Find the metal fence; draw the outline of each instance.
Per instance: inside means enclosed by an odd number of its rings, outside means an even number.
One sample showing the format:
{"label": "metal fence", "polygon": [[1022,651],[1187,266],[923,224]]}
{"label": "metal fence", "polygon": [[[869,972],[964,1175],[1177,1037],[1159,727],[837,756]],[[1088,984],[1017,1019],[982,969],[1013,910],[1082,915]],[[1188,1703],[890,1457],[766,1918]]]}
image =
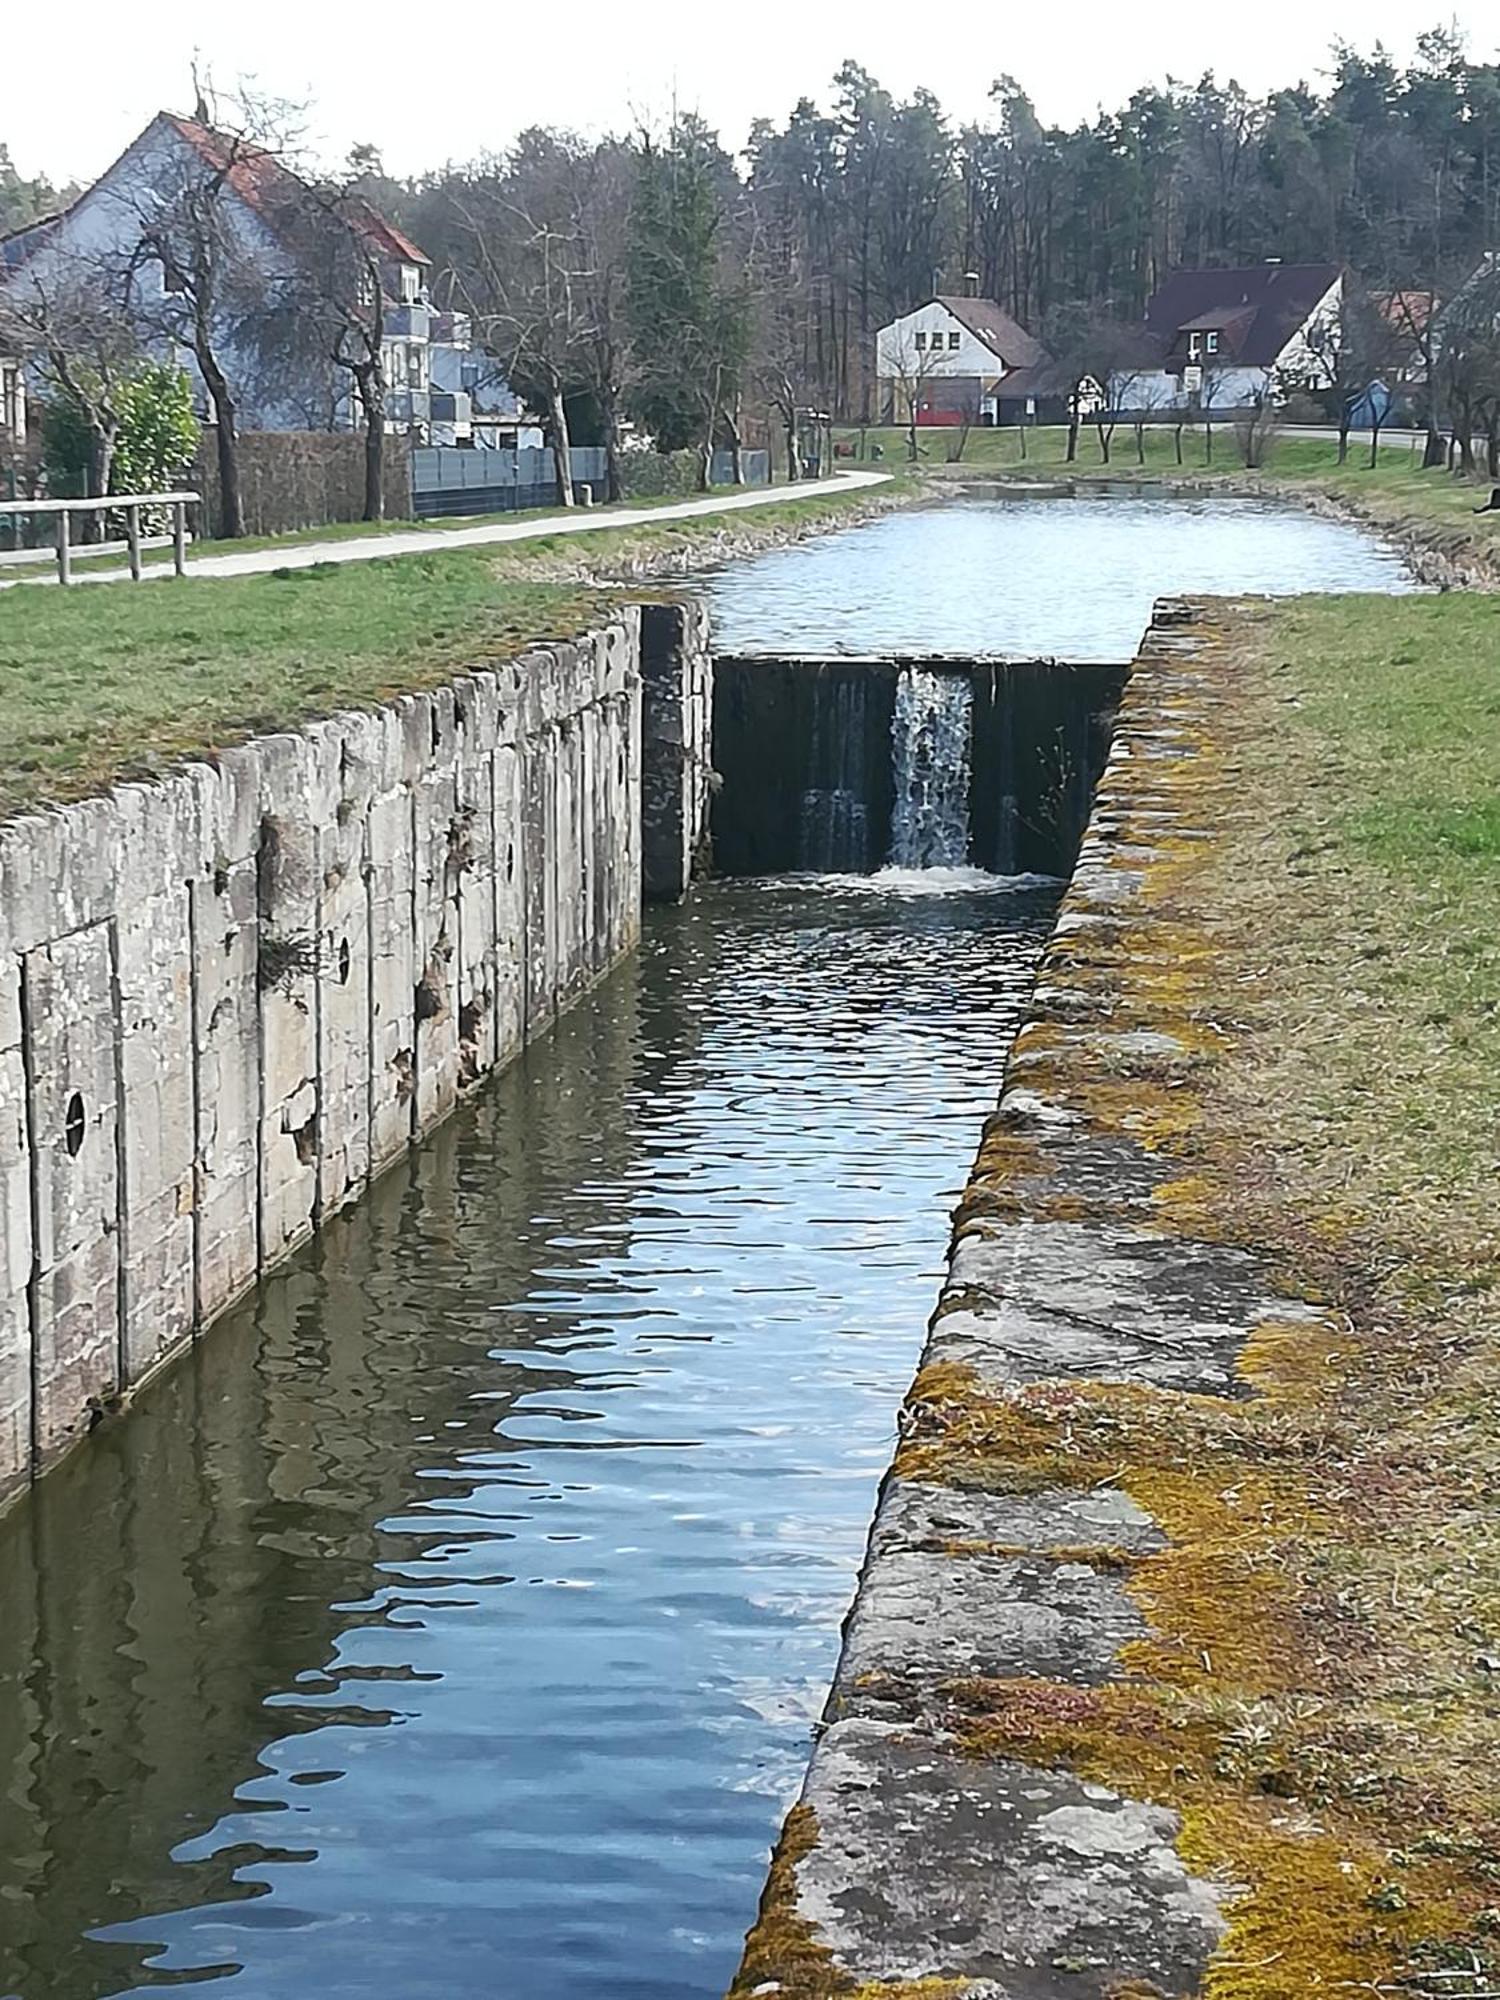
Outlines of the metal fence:
{"label": "metal fence", "polygon": [[[420,447],[411,452],[413,513],[419,518],[484,514],[555,506],[559,498],[554,455],[545,449],[503,450]],[[587,483],[602,493],[607,470],[603,449],[576,449],[570,454],[574,488]]]}
{"label": "metal fence", "polygon": [[[412,511],[417,518],[475,515],[555,506],[559,501],[554,455],[546,449],[504,450],[421,447],[411,450]],[[586,484],[601,501],[607,492],[607,460],[603,448],[575,447],[569,457],[575,496]],[[769,455],[762,450],[742,453],[745,483],[760,486],[769,481]],[[727,451],[714,454],[711,479],[716,486],[732,483],[732,457]]]}

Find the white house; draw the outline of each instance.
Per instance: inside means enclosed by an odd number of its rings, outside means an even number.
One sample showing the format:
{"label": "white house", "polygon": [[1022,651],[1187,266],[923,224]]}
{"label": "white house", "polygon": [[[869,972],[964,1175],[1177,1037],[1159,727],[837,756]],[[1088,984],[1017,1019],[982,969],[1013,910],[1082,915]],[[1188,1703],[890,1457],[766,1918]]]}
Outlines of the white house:
{"label": "white house", "polygon": [[1115,371],[1111,379],[1111,402],[1121,411],[1158,413],[1205,409],[1224,412],[1281,400],[1291,389],[1315,390],[1329,386],[1328,351],[1341,321],[1344,269],[1337,264],[1289,265],[1274,260],[1248,268],[1176,270],[1148,302],[1145,318],[1146,346],[1140,366]]}
{"label": "white house", "polygon": [[1004,381],[1012,374],[1043,369],[1051,357],[996,301],[973,296],[938,296],[880,329],[876,337],[876,372],[882,421],[926,424],[993,423],[1004,420]]}
{"label": "white house", "polygon": [[[262,298],[238,298],[216,344],[236,391],[239,422],[247,430],[291,430],[357,427],[359,416],[348,374],[299,334],[299,302],[310,284],[289,219],[300,205],[301,186],[274,156],[233,141],[198,119],[161,112],[96,183],[60,214],[0,240],[0,283],[18,309],[73,277],[85,284],[107,271],[131,271],[132,298],[143,326],[169,319],[174,275],[140,250],[144,219],[166,208],[196,174],[223,174],[227,196],[222,211],[239,271],[253,273]],[[435,312],[428,297],[429,260],[421,249],[369,204],[355,203],[343,215],[378,266],[384,309],[383,367],[388,428],[425,440],[431,435]],[[444,441],[468,441],[471,416],[468,391],[458,384],[444,392]],[[171,351],[195,380],[204,414],[211,414],[190,351],[178,344]],[[278,314],[288,329],[284,354],[264,334]]]}

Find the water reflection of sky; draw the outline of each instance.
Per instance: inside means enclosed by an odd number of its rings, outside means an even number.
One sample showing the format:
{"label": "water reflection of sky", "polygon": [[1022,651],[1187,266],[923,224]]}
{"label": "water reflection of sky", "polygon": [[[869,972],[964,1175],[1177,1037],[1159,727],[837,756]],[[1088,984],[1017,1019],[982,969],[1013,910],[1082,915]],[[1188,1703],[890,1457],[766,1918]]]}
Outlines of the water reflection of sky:
{"label": "water reflection of sky", "polygon": [[[799,1779],[946,1243],[945,1211],[970,1157],[1051,906],[1050,896],[957,881],[930,898],[823,884],[729,885],[653,922],[642,954],[297,1263],[59,1477],[48,1498],[58,1546],[84,1544],[120,1593],[96,1602],[85,1573],[53,1562],[32,1583],[47,1616],[27,1638],[0,1630],[0,1687],[28,1674],[36,1711],[19,1738],[0,1733],[0,1891],[30,1899],[26,1932],[0,1931],[0,1987],[34,2000],[89,2000],[136,1983],[221,1981],[244,1999],[704,2000],[723,1991],[759,1897],[768,1844]],[[195,1453],[175,1491],[157,1445]],[[79,1741],[102,1782],[78,1784]],[[107,1773],[105,1742],[129,1747]]]}
{"label": "water reflection of sky", "polygon": [[1077,661],[1129,659],[1135,651],[1155,599],[1164,593],[1285,595],[1306,592],[1402,592],[1416,587],[1398,553],[1357,527],[1268,503],[1229,497],[1187,499],[1085,492],[1048,498],[968,498],[886,516],[851,530],[798,543],[729,568],[708,582],[717,640],[724,650],[755,652],[968,652]]}

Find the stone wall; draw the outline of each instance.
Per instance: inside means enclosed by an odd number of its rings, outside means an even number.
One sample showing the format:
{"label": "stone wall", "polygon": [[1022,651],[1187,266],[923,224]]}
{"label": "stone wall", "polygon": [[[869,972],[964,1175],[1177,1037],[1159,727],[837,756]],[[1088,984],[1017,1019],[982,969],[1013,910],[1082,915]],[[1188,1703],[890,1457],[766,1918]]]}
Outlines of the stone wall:
{"label": "stone wall", "polygon": [[0,827],[0,1499],[23,1484],[450,1110],[464,1090],[508,1059],[637,940],[641,899],[643,762],[638,612],[631,607],[606,629],[390,705],[250,742],[175,776]]}
{"label": "stone wall", "polygon": [[650,747],[645,776],[644,888],[649,900],[677,900],[684,894],[706,847],[711,789],[713,742],[713,670],[706,605],[696,599],[641,606],[641,658],[645,739]]}

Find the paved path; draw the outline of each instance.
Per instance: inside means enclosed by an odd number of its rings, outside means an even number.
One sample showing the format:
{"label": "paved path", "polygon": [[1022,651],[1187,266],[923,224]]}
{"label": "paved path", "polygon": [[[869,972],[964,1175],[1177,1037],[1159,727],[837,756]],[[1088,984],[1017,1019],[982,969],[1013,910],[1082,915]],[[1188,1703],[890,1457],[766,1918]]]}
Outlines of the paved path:
{"label": "paved path", "polygon": [[[345,564],[411,554],[503,544],[559,535],[624,529],[752,509],[797,500],[829,496],[889,482],[890,473],[849,470],[821,480],[707,496],[701,499],[648,508],[582,509],[517,522],[495,522],[444,529],[394,529],[386,533],[208,556],[188,562],[192,578],[234,577],[326,564]],[[74,583],[117,582],[130,579],[127,567],[74,570]],[[56,583],[55,571],[0,581],[0,590],[27,584]],[[172,566],[168,563],[145,567],[142,580],[173,576]]]}

